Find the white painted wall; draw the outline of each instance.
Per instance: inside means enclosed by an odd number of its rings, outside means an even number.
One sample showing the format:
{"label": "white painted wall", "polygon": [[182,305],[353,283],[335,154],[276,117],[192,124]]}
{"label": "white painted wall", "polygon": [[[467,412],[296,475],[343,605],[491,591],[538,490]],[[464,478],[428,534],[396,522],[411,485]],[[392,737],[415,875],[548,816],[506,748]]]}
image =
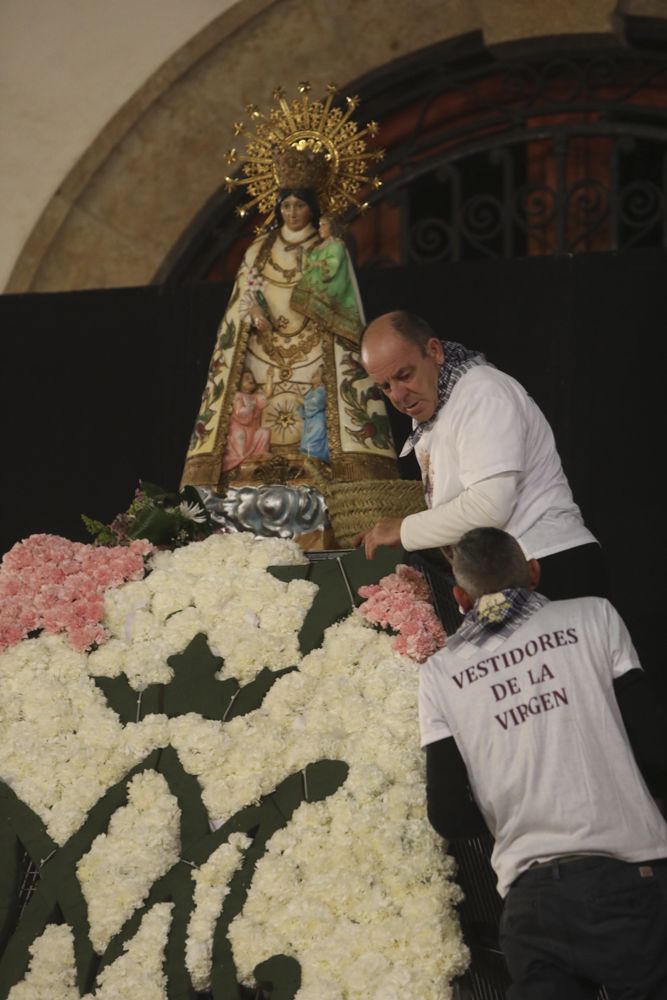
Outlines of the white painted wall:
{"label": "white painted wall", "polygon": [[109,120],[168,58],[216,17],[241,0],[0,0],[0,289],[4,288],[17,258],[38,218],[64,178]]}

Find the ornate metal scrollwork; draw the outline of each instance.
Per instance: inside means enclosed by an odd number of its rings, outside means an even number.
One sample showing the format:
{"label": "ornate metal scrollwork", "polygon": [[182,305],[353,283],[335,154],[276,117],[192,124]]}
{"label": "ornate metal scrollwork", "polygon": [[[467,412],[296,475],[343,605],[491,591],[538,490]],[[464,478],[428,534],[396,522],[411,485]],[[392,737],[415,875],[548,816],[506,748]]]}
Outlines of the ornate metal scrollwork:
{"label": "ornate metal scrollwork", "polygon": [[410,245],[412,258],[416,261],[422,263],[428,261],[453,259],[454,254],[452,236],[452,228],[445,220],[430,217],[421,220],[412,228]]}
{"label": "ornate metal scrollwork", "polygon": [[567,252],[573,252],[597,231],[610,214],[610,193],[606,185],[594,178],[583,178],[571,186],[565,194],[565,209],[564,213],[569,237],[567,244]]}
{"label": "ornate metal scrollwork", "polygon": [[654,182],[637,180],[626,185],[619,193],[619,216],[621,224],[627,229],[626,246],[641,244],[642,239],[659,224],[665,225],[665,194]]}

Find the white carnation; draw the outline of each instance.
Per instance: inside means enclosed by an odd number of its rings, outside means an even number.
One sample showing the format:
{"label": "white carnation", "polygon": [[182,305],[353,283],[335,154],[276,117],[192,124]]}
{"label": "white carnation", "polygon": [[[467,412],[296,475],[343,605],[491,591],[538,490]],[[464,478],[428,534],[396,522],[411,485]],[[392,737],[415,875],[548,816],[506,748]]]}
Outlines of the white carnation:
{"label": "white carnation", "polygon": [[173,903],[159,903],[152,907],[144,916],[134,937],[123,945],[123,954],[99,973],[97,987],[94,994],[86,994],[81,1000],[119,1000],[123,998],[141,997],[141,1000],[167,1000],[167,982],[163,969],[164,951],[171,923]]}
{"label": "white carnation", "polygon": [[193,871],[192,876],[195,883],[194,906],[188,926],[188,934],[186,948],[186,963],[194,989],[204,992],[210,985],[211,962],[215,924],[219,916],[224,898],[227,894],[229,881],[244,859],[244,853],[253,841],[242,833],[232,833],[227,841],[214,851],[205,863]]}
{"label": "white carnation", "polygon": [[73,934],[68,925],[49,924],[29,948],[31,959],[25,978],[11,989],[8,995],[8,1000],[79,1000],[79,991],[76,985],[76,970],[74,954]]}
{"label": "white carnation", "polygon": [[81,858],[77,866],[77,876],[88,905],[91,944],[100,955],[138,906],[142,904],[154,882],[178,861],[180,845],[180,812],[176,800],[170,793],[165,779],[157,772],[145,771],[134,776],[128,787],[128,804],[115,812],[111,818],[108,830],[95,838],[88,853]]}

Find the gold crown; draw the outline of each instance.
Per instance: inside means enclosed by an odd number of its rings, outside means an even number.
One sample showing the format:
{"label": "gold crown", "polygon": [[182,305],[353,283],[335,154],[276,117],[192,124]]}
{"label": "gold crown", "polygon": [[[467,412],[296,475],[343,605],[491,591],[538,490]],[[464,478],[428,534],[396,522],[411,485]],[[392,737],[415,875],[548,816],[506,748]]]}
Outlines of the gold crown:
{"label": "gold crown", "polygon": [[383,158],[383,150],[367,152],[365,137],[377,135],[377,124],[372,122],[362,129],[350,118],[359,105],[358,97],[346,97],[346,109],[332,106],[337,89],[332,83],[328,85],[324,101],[309,101],[310,83],[302,82],[297,86],[301,97],[288,102],[283,89],[277,88],[272,94],[277,104],[266,117],[256,105],[247,105],[246,110],[250,120],[250,129],[244,122],[236,122],[233,129],[236,135],[247,133],[245,152],[240,153],[234,148],[227,153],[227,163],[234,164],[243,161],[243,176],[225,178],[228,191],[244,185],[252,198],[236,210],[242,217],[254,206],[268,215],[259,231],[265,230],[275,218],[275,205],[280,188],[311,188],[315,190],[321,211],[336,215],[353,205],[361,209],[368,206],[357,198],[358,190],[367,184],[379,189],[382,181],[368,173],[369,162]]}
{"label": "gold crown", "polygon": [[320,195],[326,188],[331,170],[331,166],[327,159],[325,154],[308,149],[300,151],[291,147],[277,150],[274,155],[274,172],[279,188],[292,188],[313,189]]}

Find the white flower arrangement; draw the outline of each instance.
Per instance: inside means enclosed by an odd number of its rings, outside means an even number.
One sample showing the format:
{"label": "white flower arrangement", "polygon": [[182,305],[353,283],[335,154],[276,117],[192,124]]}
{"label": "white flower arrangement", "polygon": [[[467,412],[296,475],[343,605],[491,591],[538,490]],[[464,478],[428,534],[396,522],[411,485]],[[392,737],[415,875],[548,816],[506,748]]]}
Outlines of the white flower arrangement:
{"label": "white flower arrangement", "polygon": [[[302,769],[307,800],[308,767],[323,758],[344,761],[350,770],[338,791],[321,801],[305,801],[272,837],[257,864],[244,906],[227,931],[241,982],[251,983],[256,964],[277,953],[294,957],[302,966],[299,1000],[365,1000],[377,995],[396,1000],[412,995],[437,1000],[451,997],[450,980],[466,968],[467,956],[453,908],[461,893],[452,880],[452,865],[426,819],[422,753],[418,743],[416,670],[392,650],[390,637],[367,627],[358,612],[326,631],[322,646],[301,659],[297,636],[317,588],[303,579],[284,583],[265,572],[270,564],[302,564],[306,559],[294,543],[235,535],[214,535],[178,549],[153,554],[151,575],[106,593],[104,626],[112,638],[89,655],[73,652],[62,635],[25,640],[0,656],[0,775],[43,819],[52,838],[61,845],[76,831],[98,798],[156,747],[173,746],[185,771],[197,778],[213,829]],[[152,885],[179,860],[179,808],[161,774],[144,770],[128,784],[128,799],[76,867],[88,906],[91,944],[99,954],[145,899]],[[171,718],[156,714],[123,727],[91,677],[125,675],[136,692],[172,676],[166,657],[182,651],[197,632],[206,633],[211,651],[226,658],[221,676],[248,683],[262,667],[298,666],[276,680],[258,709],[227,721],[205,719],[192,713]],[[196,990],[210,983],[213,933],[234,873],[244,862],[249,839],[237,832],[194,872],[194,907],[187,929],[186,966]],[[157,904],[147,913],[124,954],[100,974],[96,992],[83,1000],[107,1000],[133,996],[157,1000],[167,996],[162,961],[173,904]],[[69,928],[50,928],[32,945],[29,973],[9,994],[12,1000],[78,1000]]]}
{"label": "white flower arrangement", "polygon": [[204,992],[210,985],[212,949],[214,928],[221,911],[223,900],[229,891],[228,884],[232,876],[243,861],[245,852],[252,842],[244,833],[232,833],[228,841],[215,850],[204,864],[193,870],[192,878],[195,883],[194,906],[188,926],[185,961],[194,989]]}
{"label": "white flower arrangement", "polygon": [[166,978],[162,969],[164,949],[171,923],[172,903],[161,903],[154,906],[144,916],[134,937],[124,944],[122,955],[100,972],[96,990],[81,997],[76,984],[76,972],[73,933],[68,925],[49,924],[30,947],[31,961],[26,977],[11,989],[7,1000],[116,1000],[138,996],[145,1000],[166,1000]]}
{"label": "white flower arrangement", "polygon": [[111,964],[103,969],[98,976],[99,985],[93,994],[86,994],[81,1000],[118,1000],[139,997],[143,1000],[167,1000],[167,981],[163,969],[163,956],[172,918],[173,903],[158,903],[145,914],[134,937],[123,945],[124,953]]}
{"label": "white flower arrangement", "polygon": [[95,838],[88,853],[81,858],[77,866],[77,874],[88,908],[91,944],[99,954],[103,953],[110,940],[145,899],[153,883],[174,865],[179,858],[180,838],[179,826],[180,814],[177,801],[171,794],[163,776],[153,771],[144,771],[134,776],[128,786],[128,803],[112,815],[107,834],[102,833]]}
{"label": "white flower arrangement", "polygon": [[74,944],[71,929],[66,925],[48,924],[44,931],[30,946],[31,959],[26,976],[10,990],[7,1000],[79,1000],[80,994],[76,984],[76,971],[74,957]]}
{"label": "white flower arrangement", "polygon": [[73,650],[63,635],[43,634],[37,638],[25,640],[0,654],[0,778],[12,787],[18,796],[40,816],[53,840],[61,846],[82,825],[88,812],[104,793],[156,747],[165,745],[168,739],[166,719],[152,716],[140,723],[123,726],[87,672],[87,655]]}
{"label": "white flower arrangement", "polygon": [[461,893],[451,880],[452,869],[426,819],[422,760],[416,723],[417,676],[391,649],[391,638],[366,628],[356,615],[326,631],[324,646],[303,659],[299,670],[277,680],[258,711],[225,724],[188,715],[170,721],[170,740],[186,770],[198,777],[213,827],[218,827],[242,808],[270,792],[286,776],[324,757],[345,760],[351,770],[343,788],[323,802],[301,805],[287,826],[272,837],[267,854],[258,862],[246,905],[228,932],[238,969],[249,983],[254,965],[275,953],[294,955],[302,964],[303,983],[298,1000],[320,998],[323,984],[337,984],[338,996],[361,997],[371,941],[381,966],[383,996],[400,998],[408,991],[422,997],[446,997],[442,984],[465,968],[467,957],[452,910]]}
{"label": "white flower arrangement", "polygon": [[249,983],[256,963],[275,954],[293,955],[303,966],[299,1000],[318,1000],[328,992],[341,997],[368,997],[369,983],[377,982],[381,996],[397,1000],[407,995],[434,998],[448,996],[446,982],[465,969],[467,957],[451,907],[461,896],[451,880],[452,869],[426,819],[422,760],[416,723],[417,678],[391,650],[389,637],[368,630],[356,616],[327,630],[324,645],[303,660],[299,674],[287,674],[274,685],[259,712],[231,723],[246,723],[245,739],[235,740],[225,770],[231,776],[238,765],[236,752],[264,743],[267,756],[251,761],[262,790],[296,769],[325,756],[345,760],[350,775],[338,792],[321,802],[301,804],[290,824],[273,835],[266,854],[259,860],[244,909],[231,925],[229,935],[240,976]]}
{"label": "white flower arrangement", "polygon": [[276,670],[299,661],[298,634],[317,587],[303,580],[282,583],[265,571],[269,565],[298,565],[308,561],[294,541],[275,539],[258,539],[246,532],[233,535],[214,535],[177,550],[156,552],[150,561],[154,569],[147,578],[105,593],[105,624],[112,638],[89,656],[89,673],[113,677],[125,672],[132,687],[139,692],[151,684],[168,683],[173,675],[166,658],[181,652],[198,632],[206,634],[213,654],[225,657],[224,676],[235,676],[241,683],[251,680],[268,663]]}

